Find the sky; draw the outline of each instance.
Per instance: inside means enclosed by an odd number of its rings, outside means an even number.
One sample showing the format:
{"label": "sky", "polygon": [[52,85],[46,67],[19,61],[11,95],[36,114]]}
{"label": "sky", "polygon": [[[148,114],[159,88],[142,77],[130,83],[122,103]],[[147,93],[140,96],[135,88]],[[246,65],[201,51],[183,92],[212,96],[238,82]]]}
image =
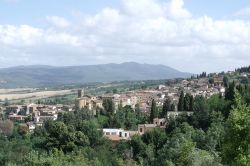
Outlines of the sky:
{"label": "sky", "polygon": [[233,70],[238,67],[243,66],[248,66],[250,61],[250,0],[130,0],[13,0],[0,0],[0,68],[23,65],[39,65],[66,66],[99,64],[112,63],[135,62],[151,64],[161,64],[172,67],[181,71],[199,73],[203,71],[212,72]]}

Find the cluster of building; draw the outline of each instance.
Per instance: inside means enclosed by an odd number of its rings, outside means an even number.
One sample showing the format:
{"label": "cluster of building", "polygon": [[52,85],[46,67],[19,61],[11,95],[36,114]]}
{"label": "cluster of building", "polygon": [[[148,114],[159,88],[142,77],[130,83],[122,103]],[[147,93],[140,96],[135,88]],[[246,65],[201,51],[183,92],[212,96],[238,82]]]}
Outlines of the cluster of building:
{"label": "cluster of building", "polygon": [[103,108],[103,101],[106,99],[111,99],[114,104],[116,110],[120,104],[122,107],[127,106],[131,106],[131,108],[135,109],[136,105],[138,104],[140,108],[143,112],[148,112],[150,109],[150,105],[153,99],[155,99],[158,106],[163,105],[164,100],[165,98],[165,94],[157,90],[137,91],[132,91],[120,94],[113,94],[100,96],[96,96],[84,95],[83,91],[79,89],[78,93],[78,97],[76,100],[76,108],[80,109],[85,108],[89,109],[87,110],[92,110],[92,112],[95,116],[97,108]]}
{"label": "cluster of building", "polygon": [[4,112],[5,116],[6,114],[8,118],[9,119],[13,121],[20,122],[22,123],[27,122],[27,125],[31,131],[35,129],[35,126],[42,126],[45,121],[50,120],[57,120],[59,111],[60,112],[66,112],[73,111],[73,106],[67,105],[57,104],[59,105],[52,105],[34,104],[30,104],[26,105],[11,105],[1,108],[2,112]]}
{"label": "cluster of building", "polygon": [[[160,118],[155,118],[152,124],[138,124],[138,131],[127,131],[123,129],[103,129],[103,133],[105,137],[113,141],[124,140],[129,140],[132,136],[137,135],[142,135],[147,132],[155,128],[165,128],[167,124],[170,117],[175,117],[184,113],[177,110],[177,106],[179,98],[180,93],[181,89],[184,93],[188,93],[193,96],[202,96],[208,98],[215,94],[220,94],[223,96],[225,93],[225,88],[223,84],[223,77],[215,76],[211,83],[208,78],[204,78],[188,80],[183,80],[178,83],[175,82],[167,86],[165,85],[159,85],[156,89],[152,90],[144,90],[129,92],[122,94],[117,95],[117,94],[108,97],[112,99],[116,106],[121,102],[123,106],[125,105],[129,105],[133,108],[135,108],[135,104],[139,104],[141,111],[146,113],[150,111],[151,105],[150,105],[153,98],[156,102],[157,106],[162,106],[166,98],[170,98],[172,102],[176,107],[174,111],[168,111],[166,118],[158,119]],[[193,114],[193,112],[184,112],[189,116]]]}
{"label": "cluster of building", "polygon": [[241,75],[239,76],[243,77],[247,77],[246,78],[250,77],[250,73],[244,72],[239,74]]}
{"label": "cluster of building", "polygon": [[[61,105],[63,104],[53,105],[32,104],[24,105],[10,105],[0,109],[0,111],[4,111],[10,120],[23,122],[26,121],[31,131],[36,126],[41,126],[45,120],[56,120],[59,112],[68,112],[76,110],[89,110],[94,116],[98,110],[103,108],[103,101],[106,99],[111,99],[113,102],[116,109],[120,106],[130,106],[134,109],[137,107],[139,107],[141,111],[147,114],[150,110],[152,101],[154,99],[158,107],[162,107],[165,100],[168,98],[172,101],[172,104],[176,106],[174,110],[168,112],[167,118],[171,116],[175,117],[182,113],[177,110],[177,106],[179,98],[180,92],[189,93],[190,95],[197,96],[209,97],[215,94],[219,94],[224,95],[225,91],[223,84],[223,77],[221,76],[215,75],[212,82],[207,78],[192,79],[188,80],[183,80],[164,85],[159,85],[157,88],[148,90],[141,90],[129,91],[124,93],[118,94],[106,94],[101,96],[97,96],[85,95],[83,90],[78,90],[78,96],[75,101],[75,105]],[[142,124],[138,125],[138,131],[126,131],[122,129],[102,129],[105,136],[113,140],[125,139],[129,139],[133,135],[138,134],[140,135],[153,128],[159,127],[162,128],[166,126],[167,120],[165,119],[155,119],[153,124]],[[189,116],[193,112],[188,112],[187,112]]]}
{"label": "cluster of building", "polygon": [[129,140],[130,140],[132,136],[137,135],[142,135],[149,131],[150,131],[156,128],[160,128],[165,129],[167,122],[165,118],[160,118],[162,119],[156,118],[155,117],[152,124],[140,124],[138,125],[138,129],[137,131],[133,131],[121,129],[111,129],[105,128],[107,129],[102,129],[104,137],[105,137],[111,140],[112,141]]}
{"label": "cluster of building", "polygon": [[[209,78],[194,79],[187,81],[189,80],[184,80],[180,83],[180,87],[182,87],[183,88],[185,93],[189,93],[194,96],[202,96],[207,98],[215,94],[219,94],[224,95],[225,91],[225,88],[223,84],[223,76],[214,76],[211,83],[209,82]],[[177,84],[176,86],[178,86]]]}
{"label": "cluster of building", "polygon": [[154,99],[157,105],[158,106],[162,106],[166,98],[170,99],[175,106],[178,102],[181,89],[184,93],[188,93],[193,96],[202,96],[207,98],[215,94],[219,94],[224,95],[225,91],[225,87],[223,85],[223,77],[218,76],[214,76],[212,83],[209,83],[209,78],[204,78],[187,80],[183,80],[177,83],[173,83],[167,86],[165,85],[160,85],[155,89],[145,90],[129,91],[124,93],[118,94],[113,94],[100,96],[96,96],[84,95],[84,92],[81,90],[78,91],[78,97],[76,100],[76,107],[80,109],[82,108],[86,108],[93,111],[93,114],[97,114],[96,113],[97,108],[102,108],[102,104],[104,99],[111,99],[114,103],[116,110],[119,105],[126,106],[131,106],[134,110],[137,104],[139,105],[141,111],[146,113],[150,111],[152,100]]}

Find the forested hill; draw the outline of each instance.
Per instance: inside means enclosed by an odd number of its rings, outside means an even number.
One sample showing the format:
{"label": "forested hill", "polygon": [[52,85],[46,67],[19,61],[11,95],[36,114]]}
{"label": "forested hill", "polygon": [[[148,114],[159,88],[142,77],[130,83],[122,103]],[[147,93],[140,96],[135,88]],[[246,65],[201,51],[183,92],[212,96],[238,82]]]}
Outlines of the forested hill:
{"label": "forested hill", "polygon": [[192,76],[188,73],[181,72],[172,68],[162,65],[138,64],[140,63],[128,62],[130,63],[114,64],[93,65],[83,66],[57,67],[47,66],[23,66],[8,68],[0,69],[0,87],[29,87],[48,86],[52,86],[78,83],[101,82],[121,81],[126,80],[146,80],[167,79],[185,77]]}

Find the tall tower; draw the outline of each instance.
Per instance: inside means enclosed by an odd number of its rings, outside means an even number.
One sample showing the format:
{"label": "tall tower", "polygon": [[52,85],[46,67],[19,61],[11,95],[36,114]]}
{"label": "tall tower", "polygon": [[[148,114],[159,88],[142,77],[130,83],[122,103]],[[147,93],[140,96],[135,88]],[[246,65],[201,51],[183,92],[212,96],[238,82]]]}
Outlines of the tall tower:
{"label": "tall tower", "polygon": [[78,98],[80,98],[84,96],[84,89],[79,89],[78,92]]}

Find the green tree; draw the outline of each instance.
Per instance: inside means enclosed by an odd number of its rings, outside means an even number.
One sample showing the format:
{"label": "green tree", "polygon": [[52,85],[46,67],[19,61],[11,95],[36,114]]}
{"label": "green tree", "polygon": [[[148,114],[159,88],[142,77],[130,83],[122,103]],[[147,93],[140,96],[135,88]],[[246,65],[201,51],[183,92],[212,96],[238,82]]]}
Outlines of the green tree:
{"label": "green tree", "polygon": [[29,131],[29,129],[27,125],[25,124],[20,124],[18,127],[18,133],[21,135],[26,135]]}
{"label": "green tree", "polygon": [[115,120],[116,118],[115,123],[116,121],[115,127],[118,128],[125,128],[126,116],[126,112],[123,111],[123,109],[121,109],[117,111],[115,115]]}
{"label": "green tree", "polygon": [[212,84],[214,83],[214,79],[213,78],[209,78],[209,83]]}
{"label": "green tree", "polygon": [[196,128],[201,128],[205,130],[207,130],[210,125],[211,121],[210,116],[211,110],[210,112],[208,104],[205,98],[201,96],[197,96],[195,97],[194,106],[194,113],[192,117],[193,118],[192,123]]}
{"label": "green tree", "polygon": [[230,85],[226,88],[225,95],[225,99],[230,101],[234,101],[235,89],[235,83],[233,80],[233,82],[229,84]]}
{"label": "green tree", "polygon": [[190,97],[190,104],[189,102],[190,106],[189,104],[189,110],[187,111],[194,111],[194,98],[192,94]]}
{"label": "green tree", "polygon": [[232,109],[226,123],[227,123],[226,133],[224,146],[223,147],[223,152],[224,162],[230,165],[235,165],[248,166],[250,162],[250,107],[245,104],[242,103],[242,100],[240,94],[236,91],[235,98],[235,104]]}
{"label": "green tree", "polygon": [[155,100],[153,98],[151,105],[150,117],[150,121],[152,124],[153,120],[153,119],[157,117],[157,109]]}
{"label": "green tree", "polygon": [[113,94],[119,93],[118,92],[118,90],[116,89],[114,89],[112,90]]}
{"label": "green tree", "polygon": [[8,98],[5,98],[3,105],[5,106],[9,106],[10,102],[9,102]]}
{"label": "green tree", "polygon": [[184,93],[182,90],[179,98],[178,107],[178,111],[184,111]]}
{"label": "green tree", "polygon": [[190,102],[191,99],[191,95],[188,93],[187,93],[184,98],[184,110],[186,111],[190,111],[190,107],[191,103],[190,104],[191,100]]}
{"label": "green tree", "polygon": [[101,163],[97,160],[90,160],[84,156],[86,155],[81,153],[75,153],[65,154],[61,151],[55,151],[51,152],[48,154],[44,152],[32,151],[27,155],[26,155],[24,160],[22,164],[24,166],[29,166],[33,165],[40,166],[46,165],[53,166],[63,166],[61,165],[69,166],[73,166],[77,165],[81,166],[96,165],[101,165]]}
{"label": "green tree", "polygon": [[223,79],[223,83],[225,87],[228,87],[229,80],[228,76],[224,76]]}
{"label": "green tree", "polygon": [[167,116],[167,112],[171,111],[171,101],[168,97],[164,102],[162,110],[160,117],[163,118],[165,118]]}
{"label": "green tree", "polygon": [[146,145],[152,145],[154,151],[154,155],[157,155],[157,153],[163,146],[167,140],[167,139],[166,135],[164,131],[158,128],[157,128],[153,130],[145,133],[142,137],[143,138],[141,138]]}
{"label": "green tree", "polygon": [[13,133],[13,129],[14,127],[13,122],[9,120],[5,120],[5,121],[0,120],[0,135],[3,134],[5,136],[9,136]]}
{"label": "green tree", "polygon": [[171,111],[175,111],[175,107],[176,108],[174,104],[171,104],[171,108],[170,106],[171,110],[170,108]]}
{"label": "green tree", "polygon": [[[200,166],[206,165],[210,166],[219,165],[219,161],[217,157],[216,157],[211,153],[207,151],[199,149],[196,145],[197,144],[201,144],[201,142],[194,142],[197,141],[202,141],[204,133],[202,130],[196,130],[191,126],[186,123],[182,123],[172,131],[168,134],[169,136],[166,143],[162,146],[164,147],[159,151],[157,159],[158,165],[164,165],[169,162],[174,164],[175,165],[186,166],[191,166],[195,165]],[[197,134],[201,134],[200,135],[198,139]]]}
{"label": "green tree", "polygon": [[104,99],[103,102],[103,106],[105,111],[110,114],[114,114],[115,110],[115,107],[113,102],[112,99]]}
{"label": "green tree", "polygon": [[146,145],[142,140],[140,136],[135,136],[131,138],[130,145],[131,145],[133,152],[133,158],[137,161],[139,162],[141,159],[142,158],[146,156],[145,152],[146,150]]}
{"label": "green tree", "polygon": [[[99,130],[98,129],[99,127],[97,123],[95,122],[97,121],[91,120],[85,120],[78,122],[76,125],[76,129],[77,131],[81,131],[85,135],[88,137],[90,146],[93,147],[99,145],[102,137],[102,132]],[[88,145],[88,143],[85,144]]]}
{"label": "green tree", "polygon": [[70,152],[76,149],[78,145],[79,146],[87,146],[89,145],[89,141],[88,137],[86,137],[84,133],[80,131],[75,131],[73,127],[65,125],[63,122],[51,122],[46,125],[46,129],[48,133],[47,139],[45,145],[45,147],[49,150],[51,150],[55,148],[59,150],[61,150],[65,152]]}
{"label": "green tree", "polygon": [[224,139],[225,133],[225,129],[224,122],[213,122],[209,128],[208,129],[206,133],[206,137],[205,144],[203,147],[203,149],[208,150],[208,151],[216,153],[217,151],[220,152],[222,148],[222,144]]}

